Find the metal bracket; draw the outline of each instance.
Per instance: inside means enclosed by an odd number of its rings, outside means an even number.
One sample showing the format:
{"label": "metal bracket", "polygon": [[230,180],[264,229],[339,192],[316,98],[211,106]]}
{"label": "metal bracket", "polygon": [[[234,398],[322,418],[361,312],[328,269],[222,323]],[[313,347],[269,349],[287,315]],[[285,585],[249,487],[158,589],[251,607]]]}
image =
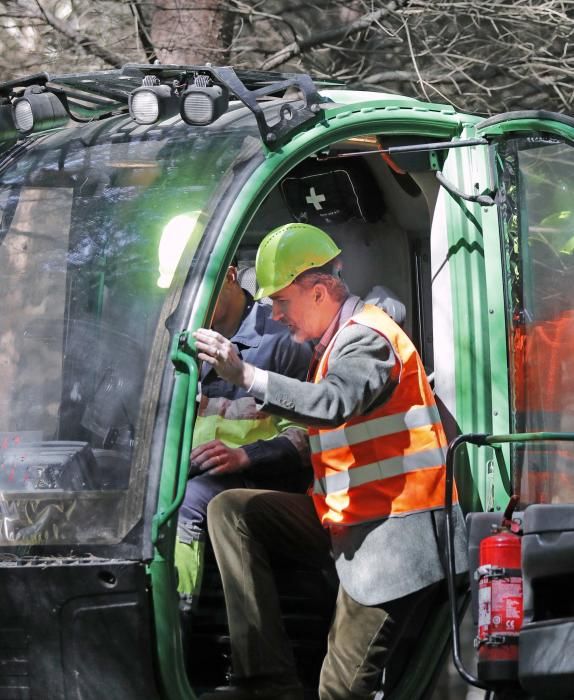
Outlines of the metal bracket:
{"label": "metal bracket", "polygon": [[500,566],[492,565],[484,565],[478,567],[474,573],[474,579],[478,582],[481,578],[496,579],[518,577],[522,576],[520,569],[505,568]]}
{"label": "metal bracket", "polygon": [[45,85],[50,79],[49,74],[45,72],[41,72],[32,75],[0,83],[0,95],[4,96],[8,96],[12,94],[15,88],[23,88],[35,85]]}
{"label": "metal bracket", "polygon": [[[147,75],[155,75],[163,81],[176,79],[180,87],[199,75],[208,75],[213,83],[225,87],[254,114],[263,142],[270,148],[277,148],[289,138],[304,124],[316,119],[321,111],[321,103],[328,101],[320,95],[315,84],[308,74],[259,73],[254,71],[240,71],[239,74],[231,67],[158,65],[128,64],[122,68],[122,75],[143,77]],[[280,120],[272,125],[267,121],[264,111],[257,100],[262,97],[284,93],[290,88],[295,88],[300,91],[304,104],[300,106],[284,103],[280,110]]]}
{"label": "metal bracket", "polygon": [[[233,69],[229,67],[213,69],[215,77],[231,91],[255,116],[259,130],[265,144],[271,148],[276,148],[295,132],[302,125],[317,118],[321,110],[320,103],[325,101],[319,94],[311,78],[306,74],[286,74],[283,79],[253,90],[248,90],[238,77]],[[257,101],[257,98],[283,91],[295,86],[301,93],[304,101],[304,106],[298,107],[285,103],[280,110],[280,121],[273,125],[269,124],[261,107]]]}
{"label": "metal bracket", "polygon": [[174,365],[176,370],[189,373],[189,358],[193,358],[195,355],[195,350],[191,336],[190,331],[180,331],[174,338],[170,355],[171,360]]}
{"label": "metal bracket", "polygon": [[436,150],[429,151],[429,163],[431,171],[439,171],[442,167],[439,160],[438,154]]}
{"label": "metal bracket", "polygon": [[519,640],[519,634],[514,635],[492,634],[485,639],[481,639],[475,636],[473,643],[473,647],[477,650],[480,646],[497,647],[510,644],[518,644]]}

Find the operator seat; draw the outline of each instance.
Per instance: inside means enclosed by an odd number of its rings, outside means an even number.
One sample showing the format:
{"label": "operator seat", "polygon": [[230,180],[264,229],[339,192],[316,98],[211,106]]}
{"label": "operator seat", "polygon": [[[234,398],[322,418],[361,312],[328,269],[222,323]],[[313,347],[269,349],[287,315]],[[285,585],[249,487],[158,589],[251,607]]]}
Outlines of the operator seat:
{"label": "operator seat", "polygon": [[[239,267],[237,274],[237,278],[240,286],[254,296],[258,288],[256,279],[255,266]],[[263,304],[271,305],[272,301],[269,297],[263,297],[259,302]]]}
{"label": "operator seat", "polygon": [[386,312],[386,314],[402,328],[406,319],[406,306],[399,299],[392,290],[387,287],[380,285],[374,285],[364,298],[365,303],[377,306]]}

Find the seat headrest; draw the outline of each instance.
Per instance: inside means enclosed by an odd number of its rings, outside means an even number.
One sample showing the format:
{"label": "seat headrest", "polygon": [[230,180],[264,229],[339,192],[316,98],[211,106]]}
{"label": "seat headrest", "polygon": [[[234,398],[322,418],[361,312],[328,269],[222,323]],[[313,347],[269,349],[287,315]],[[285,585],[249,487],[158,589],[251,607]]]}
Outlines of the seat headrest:
{"label": "seat headrest", "polygon": [[[240,286],[254,296],[258,288],[257,283],[255,269],[254,265],[249,267],[239,268],[237,274],[237,279]],[[263,304],[269,304],[273,303],[269,297],[264,297],[259,302]]]}
{"label": "seat headrest", "polygon": [[402,327],[406,319],[406,307],[389,288],[380,285],[376,285],[369,291],[364,299],[365,303],[371,304],[383,309],[398,325]]}

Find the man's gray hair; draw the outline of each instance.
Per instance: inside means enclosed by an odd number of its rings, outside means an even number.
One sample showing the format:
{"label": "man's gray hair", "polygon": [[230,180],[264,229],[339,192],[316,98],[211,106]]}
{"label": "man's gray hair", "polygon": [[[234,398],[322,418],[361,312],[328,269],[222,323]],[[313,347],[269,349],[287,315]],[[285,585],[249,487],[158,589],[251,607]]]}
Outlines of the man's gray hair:
{"label": "man's gray hair", "polygon": [[331,297],[338,302],[343,302],[349,295],[349,290],[341,275],[341,270],[342,266],[338,255],[334,260],[329,261],[325,265],[308,269],[299,274],[292,283],[309,289],[316,284],[323,284],[327,289]]}

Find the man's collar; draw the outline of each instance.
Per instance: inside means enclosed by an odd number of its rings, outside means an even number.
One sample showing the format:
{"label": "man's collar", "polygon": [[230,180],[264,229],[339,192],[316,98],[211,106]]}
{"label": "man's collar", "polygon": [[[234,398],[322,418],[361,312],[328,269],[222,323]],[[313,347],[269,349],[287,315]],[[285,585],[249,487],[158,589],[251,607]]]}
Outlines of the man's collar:
{"label": "man's collar", "polygon": [[349,295],[342,304],[319,340],[317,345],[322,345],[325,349],[339,328],[345,324],[354,313],[361,300],[357,295]]}
{"label": "man's collar", "polygon": [[316,368],[319,363],[322,356],[329,344],[340,327],[345,324],[354,313],[361,300],[358,296],[350,295],[344,301],[319,340],[314,346],[314,350],[307,377],[307,381],[311,381],[314,376]]}
{"label": "man's collar", "polygon": [[360,297],[356,295],[350,295],[344,302],[341,308],[339,315],[339,323],[338,328],[344,325],[355,313],[357,309],[362,303],[362,301]]}

